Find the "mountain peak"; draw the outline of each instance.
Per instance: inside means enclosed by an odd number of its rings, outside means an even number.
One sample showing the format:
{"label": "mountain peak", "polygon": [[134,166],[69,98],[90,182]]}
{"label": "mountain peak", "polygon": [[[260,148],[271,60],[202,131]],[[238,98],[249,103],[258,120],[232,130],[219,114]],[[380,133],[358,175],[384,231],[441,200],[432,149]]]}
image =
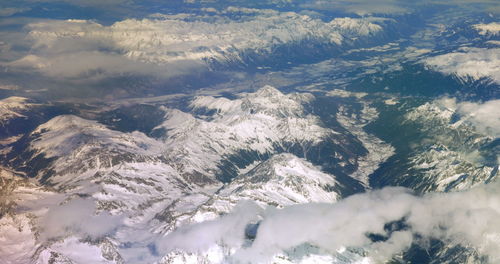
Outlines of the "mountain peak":
{"label": "mountain peak", "polygon": [[25,116],[20,113],[23,111],[29,108],[31,105],[28,98],[20,97],[16,96],[12,96],[12,97],[5,98],[0,100],[0,123],[1,123],[12,118],[20,117],[24,117]]}

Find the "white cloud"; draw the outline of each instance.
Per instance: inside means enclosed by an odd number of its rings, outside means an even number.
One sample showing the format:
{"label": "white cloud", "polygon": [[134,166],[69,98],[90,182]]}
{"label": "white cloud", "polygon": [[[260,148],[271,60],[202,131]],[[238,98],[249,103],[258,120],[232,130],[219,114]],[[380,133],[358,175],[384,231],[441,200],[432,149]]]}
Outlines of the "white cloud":
{"label": "white cloud", "polygon": [[[226,259],[237,262],[261,263],[276,255],[305,244],[311,244],[330,254],[334,254],[339,250],[346,247],[360,247],[365,249],[369,258],[378,263],[388,259],[411,245],[414,234],[441,239],[447,242],[471,246],[480,254],[488,255],[490,263],[500,262],[500,227],[497,223],[500,213],[500,183],[487,184],[462,192],[429,194],[421,197],[411,194],[407,189],[391,187],[351,196],[335,204],[307,204],[290,206],[280,210],[269,208],[265,211],[239,210],[217,220],[186,227],[172,233],[158,243],[160,252],[168,252],[175,249],[191,252],[203,251],[218,243],[226,246]],[[245,225],[262,217],[255,241],[250,245],[244,246],[243,236]],[[405,218],[408,229],[390,233],[383,229],[385,224]],[[373,242],[365,235],[370,233],[382,234],[389,238],[385,241]]]}
{"label": "white cloud", "polygon": [[454,98],[449,98],[445,97],[435,101],[437,105],[448,110],[448,116],[452,113],[456,113],[460,115],[460,120],[455,123],[456,124],[467,122],[471,124],[480,132],[493,137],[500,137],[500,112],[497,110],[500,109],[500,100],[492,100],[481,103],[475,102],[459,102]]}
{"label": "white cloud", "polygon": [[493,48],[489,49],[483,48],[462,48],[458,51],[425,59],[424,63],[431,68],[440,72],[447,74],[455,74],[459,77],[464,78],[471,77],[477,79],[485,77],[488,77],[500,84],[500,48]]}
{"label": "white cloud", "polygon": [[491,135],[495,137],[500,137],[500,100],[492,100],[484,103],[462,102],[457,105],[457,112],[461,115],[463,119],[470,121],[477,129],[484,133]]}
{"label": "white cloud", "polygon": [[42,229],[41,238],[43,240],[57,239],[69,235],[77,235],[82,237],[99,238],[103,236],[111,234],[118,226],[122,224],[123,217],[119,216],[114,216],[106,212],[102,212],[96,215],[96,210],[95,201],[91,200],[87,200],[79,198],[75,198],[62,205],[51,207],[48,211],[39,221],[39,223]]}
{"label": "white cloud", "polygon": [[213,221],[207,221],[202,223],[180,228],[176,231],[159,240],[156,244],[157,248],[160,252],[169,252],[179,248],[193,252],[207,250],[215,244],[219,244],[230,247],[234,247],[239,246],[244,239],[244,233],[243,231],[248,223],[259,221],[259,215],[262,210],[259,206],[252,202],[243,202],[235,207],[233,212],[218,219]]}
{"label": "white cloud", "polygon": [[493,35],[495,36],[500,34],[500,23],[496,22],[492,22],[494,23],[483,24],[479,24],[473,25],[473,28],[480,32],[479,33],[479,34],[484,35]]}
{"label": "white cloud", "polygon": [[107,77],[111,75],[130,74],[167,77],[176,76],[189,72],[194,72],[207,67],[198,62],[192,61],[179,61],[174,65],[159,65],[133,60],[119,54],[96,51],[81,51],[77,52],[71,52],[49,56],[28,55],[15,61],[5,65],[19,69],[34,69],[46,75],[57,79],[78,78],[83,78],[85,81],[96,80]]}

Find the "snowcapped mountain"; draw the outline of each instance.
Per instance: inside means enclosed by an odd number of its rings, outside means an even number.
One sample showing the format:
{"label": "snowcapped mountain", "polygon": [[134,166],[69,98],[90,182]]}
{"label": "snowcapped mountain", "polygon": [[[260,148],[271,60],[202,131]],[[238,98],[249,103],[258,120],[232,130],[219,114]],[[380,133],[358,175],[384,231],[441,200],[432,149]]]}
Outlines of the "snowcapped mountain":
{"label": "snowcapped mountain", "polygon": [[[335,202],[341,197],[335,190],[337,182],[333,175],[326,174],[320,171],[310,163],[291,154],[277,154],[258,165],[246,173],[242,174],[216,192],[208,201],[197,208],[185,221],[192,222],[201,222],[214,219],[221,215],[229,213],[243,201],[255,201],[263,207],[272,206],[279,208],[290,205],[311,202],[318,202],[331,203]],[[203,262],[216,263],[224,262],[225,252],[235,250],[235,248],[228,248],[223,245],[219,245],[204,252],[194,253],[185,252],[177,250],[166,255],[159,263],[173,263],[177,261],[183,263],[199,263]],[[293,254],[287,256],[283,255],[276,258],[276,261],[292,261],[294,258]],[[249,229],[246,235],[252,237],[255,231]],[[178,208],[172,208],[172,214]],[[309,257],[314,259],[314,255]]]}
{"label": "snowcapped mountain", "polygon": [[68,115],[62,115],[54,118],[36,128],[30,135],[36,137],[30,147],[38,153],[43,153],[47,158],[54,157],[63,157],[83,145],[91,146],[97,143],[104,145],[112,152],[129,152],[139,154],[148,154],[160,151],[156,147],[155,142],[141,133],[134,133],[126,134],[110,130],[97,122],[83,119],[76,116]]}
{"label": "snowcapped mountain", "polygon": [[[28,26],[29,36],[34,42],[32,53],[22,58],[5,64],[8,68],[31,68],[49,76],[64,76],[81,77],[95,71],[104,71],[111,74],[135,72],[139,71],[148,75],[160,76],[185,74],[197,69],[211,67],[227,66],[245,67],[250,64],[258,66],[277,62],[268,61],[270,57],[306,55],[339,52],[341,47],[365,42],[372,42],[382,38],[383,27],[388,21],[366,18],[337,18],[326,21],[293,12],[282,12],[262,9],[241,9],[233,7],[205,15],[193,14],[171,15],[155,15],[142,19],[126,19],[107,26],[88,20],[74,20],[42,22],[33,23]],[[91,43],[94,48],[86,50],[80,50],[71,44],[82,42]],[[76,64],[67,64],[68,60],[83,62]],[[291,60],[279,62],[286,65]],[[291,50],[298,52],[294,55]]]}
{"label": "snowcapped mountain", "polygon": [[28,103],[29,99],[21,97],[9,97],[4,99],[0,100],[0,122],[2,122],[2,126],[5,121],[6,121],[13,118],[17,118],[24,117],[21,113],[29,108],[32,104]]}
{"label": "snowcapped mountain", "polygon": [[180,200],[157,215],[156,219],[164,219],[169,218],[176,221],[172,223],[164,222],[160,224],[171,231],[173,227],[214,219],[233,210],[238,204],[244,201],[256,201],[262,206],[274,206],[278,208],[289,205],[308,202],[334,202],[340,198],[340,193],[336,191],[337,181],[334,175],[326,174],[308,162],[291,154],[277,154],[258,165],[250,171],[239,176],[230,183],[222,186],[210,195],[206,195],[205,200],[195,206],[186,207],[186,200],[195,198],[198,194]]}
{"label": "snowcapped mountain", "polygon": [[[320,105],[327,108],[315,108],[318,97],[309,93],[283,93],[272,87],[266,86],[254,92],[237,94],[233,97],[195,96],[182,111],[157,102],[152,107],[164,112],[164,119],[146,133],[118,131],[98,122],[73,115],[58,115],[7,145],[2,151],[3,165],[14,169],[3,169],[2,184],[2,237],[14,242],[3,250],[9,264],[20,260],[30,263],[185,263],[220,263],[241,247],[222,242],[195,252],[172,248],[168,241],[169,235],[186,226],[215,220],[245,206],[245,201],[255,201],[258,207],[250,210],[262,210],[268,207],[284,208],[292,205],[311,202],[334,203],[344,198],[355,182],[359,188],[369,187],[367,177],[392,154],[398,155],[397,150],[365,131],[365,127],[379,116],[366,94],[331,93],[320,99],[330,103]],[[469,115],[471,104],[466,108],[442,99],[413,108],[404,115],[404,124],[419,129],[425,135],[448,135],[425,140],[419,150],[411,153],[407,165],[416,177],[407,177],[403,174],[393,178],[400,185],[410,182],[416,190],[424,192],[460,190],[493,180],[497,174],[496,159],[485,155],[484,148],[494,147],[494,137],[481,133],[492,129],[478,130],[480,120]],[[366,261],[359,248],[340,249],[336,254],[322,252],[311,245],[303,245],[272,257],[275,263],[297,263],[301,261],[347,263]],[[259,225],[258,216],[245,228],[245,241],[251,244]],[[328,109],[333,121],[317,113]],[[438,249],[444,255],[454,250],[451,246]],[[397,103],[383,101],[385,105],[396,107]],[[73,208],[79,208],[79,214],[72,216]],[[20,179],[16,174],[32,179]]]}
{"label": "snowcapped mountain", "polygon": [[310,114],[305,110],[304,105],[313,100],[313,96],[309,94],[297,94],[285,95],[268,85],[255,93],[243,95],[240,99],[230,100],[225,98],[203,97],[198,97],[191,102],[191,107],[198,116],[174,110],[167,109],[166,121],[156,128],[165,130],[167,136],[165,140],[170,149],[165,155],[165,159],[175,159],[177,164],[184,172],[193,175],[203,175],[212,181],[216,178],[225,181],[235,177],[239,170],[248,166],[256,160],[262,160],[271,153],[278,151],[289,151],[293,148],[299,148],[306,157],[309,148],[316,146],[334,136],[336,132],[321,126],[321,122],[318,117]]}
{"label": "snowcapped mountain", "polygon": [[51,118],[69,111],[66,107],[62,105],[37,103],[36,101],[23,97],[13,96],[0,100],[0,145],[6,145],[18,140],[20,136],[30,132],[40,124],[47,121]]}
{"label": "snowcapped mountain", "polygon": [[[240,98],[232,100],[224,98],[206,97],[197,97],[190,104],[193,114],[174,109],[165,108],[165,121],[154,129],[166,132],[162,139],[153,139],[140,132],[126,133],[112,130],[99,123],[71,115],[58,116],[43,124],[11,145],[11,151],[5,155],[6,163],[26,172],[31,177],[36,177],[43,182],[48,181],[54,186],[75,183],[94,174],[100,169],[106,169],[128,163],[142,163],[147,162],[168,164],[187,181],[201,186],[229,180],[236,177],[243,170],[248,170],[274,153],[291,152],[320,165],[320,161],[314,152],[329,144],[339,144],[346,131],[339,132],[324,127],[320,119],[306,110],[306,106],[315,98],[310,94],[295,94],[285,95],[268,85],[255,93],[241,94]],[[350,158],[337,151],[335,158],[353,163]]]}
{"label": "snowcapped mountain", "polygon": [[192,217],[194,222],[215,218],[219,215],[230,212],[233,207],[238,203],[245,200],[255,201],[265,206],[272,205],[277,207],[281,207],[294,204],[310,202],[335,202],[340,198],[340,194],[336,190],[338,184],[334,175],[327,174],[321,171],[310,163],[291,154],[276,154],[267,160],[261,163],[246,173],[241,174],[230,183],[225,185],[216,192],[211,199],[201,206],[198,210]]}
{"label": "snowcapped mountain", "polygon": [[424,177],[421,180],[424,185],[416,184],[414,185],[420,189],[428,191],[436,190],[447,191],[454,189],[466,189],[480,183],[490,181],[497,176],[498,165],[496,160],[488,160],[483,156],[482,149],[494,142],[494,137],[476,132],[478,131],[473,124],[467,121],[467,117],[461,119],[457,109],[450,108],[446,103],[446,99],[432,103],[428,103],[418,107],[407,115],[408,122],[416,122],[422,124],[422,129],[426,130],[425,134],[434,135],[439,138],[439,142],[433,143],[431,139],[429,144],[424,145],[425,150],[411,158],[411,164],[417,170],[425,171]]}
{"label": "snowcapped mountain", "polygon": [[[22,204],[2,208],[26,207],[22,211],[8,209],[9,217],[2,218],[6,229],[15,222],[19,223],[20,232],[5,229],[5,234],[15,241],[23,241],[23,248],[33,248],[29,256],[24,255],[27,251],[9,248],[11,264],[22,258],[37,263],[71,263],[77,260],[104,263],[127,263],[150,262],[163,256],[151,248],[156,239],[183,225],[209,220],[230,212],[242,202],[248,200],[256,201],[262,206],[282,207],[294,204],[312,202],[337,202],[357,180],[349,179],[349,174],[356,170],[357,164],[349,152],[342,152],[342,148],[348,149],[350,143],[346,139],[354,136],[347,129],[328,129],[320,117],[312,113],[310,104],[317,99],[312,94],[304,93],[285,94],[267,85],[253,93],[242,93],[233,98],[203,96],[195,97],[189,104],[186,112],[161,105],[155,106],[165,112],[164,121],[153,129],[158,137],[152,138],[141,132],[124,132],[111,129],[100,123],[73,115],[59,115],[42,124],[12,143],[2,152],[4,165],[13,168],[30,179],[30,185],[14,182],[2,186],[10,186],[9,201],[15,198],[13,192],[26,193]],[[53,229],[51,216],[64,215],[74,207],[81,208],[82,216],[89,225],[77,221],[71,217],[58,224],[63,228],[67,224],[69,229],[63,231]],[[101,225],[102,221],[112,224],[102,237],[102,230],[94,230],[90,225]],[[162,261],[188,257],[187,252],[166,256]],[[337,164],[325,166],[330,158],[342,161]],[[75,253],[74,248],[80,248],[89,258]],[[59,236],[46,238],[47,230]],[[38,208],[42,204],[45,209],[34,212],[32,208]]]}
{"label": "snowcapped mountain", "polygon": [[278,154],[273,156],[269,159],[261,163],[247,173],[240,175],[231,182],[229,186],[218,192],[218,196],[226,196],[231,197],[236,195],[240,197],[248,197],[248,199],[256,201],[261,201],[265,204],[275,204],[279,207],[298,203],[315,202],[334,202],[340,198],[338,193],[335,193],[338,183],[333,176],[322,172],[310,163],[291,154]]}
{"label": "snowcapped mountain", "polygon": [[500,29],[495,1],[460,1],[373,1],[209,0],[24,1],[0,2],[0,214],[0,264],[131,264],[214,263],[254,264],[331,263],[339,264],[408,263],[500,263],[500,183],[498,179],[500,163]]}
{"label": "snowcapped mountain", "polygon": [[[181,111],[157,101],[151,108],[164,113],[164,119],[145,133],[114,130],[104,124],[73,115],[58,115],[16,139],[2,150],[2,165],[13,169],[4,169],[2,173],[12,175],[2,182],[3,199],[2,206],[4,239],[15,241],[21,246],[7,246],[9,264],[20,260],[33,263],[79,263],[83,261],[95,263],[124,263],[225,262],[229,252],[239,248],[221,243],[197,252],[173,250],[163,242],[173,231],[189,225],[210,221],[231,213],[247,201],[255,201],[260,208],[272,207],[283,208],[291,205],[311,202],[334,203],[346,196],[354,187],[369,188],[368,176],[383,162],[398,151],[364,130],[367,125],[379,117],[367,94],[331,93],[321,98],[309,93],[283,93],[268,85],[254,92],[237,94],[233,97],[196,96]],[[468,105],[466,109],[459,103],[452,104],[444,99],[416,107],[404,115],[404,125],[416,127],[425,135],[450,135],[424,140],[418,151],[411,152],[406,165],[415,177],[408,177],[406,173],[392,178],[398,185],[410,184],[421,192],[461,190],[493,179],[497,176],[496,157],[485,156],[483,149],[494,146],[494,137],[484,134],[492,129],[478,130],[480,120],[470,115],[472,106],[485,108],[490,105]],[[275,263],[296,263],[302,260],[348,263],[365,261],[358,248],[343,249],[336,254],[323,254],[309,244],[274,256]],[[251,244],[258,226],[258,218],[247,227],[246,240]],[[80,222],[67,215],[73,208],[81,208]],[[66,219],[55,226],[53,221],[62,217]],[[399,103],[383,103],[394,108]],[[32,179],[21,180],[16,174]],[[318,100],[327,100],[321,104],[317,108]],[[325,110],[329,115],[320,115]]]}
{"label": "snowcapped mountain", "polygon": [[[494,123],[495,117],[490,118],[477,112],[491,103],[477,104],[466,102],[458,102],[454,99],[448,98],[441,98],[410,109],[402,116],[401,122],[407,130],[403,132],[410,148],[402,150],[401,157],[390,160],[392,167],[390,171],[384,166],[377,172],[382,182],[387,180],[396,185],[409,186],[420,192],[448,191],[469,189],[474,186],[493,181],[498,177],[498,143],[497,132],[493,129],[486,129]],[[478,116],[482,116],[481,121],[474,119]]]}
{"label": "snowcapped mountain", "polygon": [[[155,144],[155,141],[138,132],[126,134],[110,130],[94,121],[87,120],[71,115],[62,115],[54,118],[38,127],[30,134],[26,135],[13,145],[14,150],[6,155],[6,160],[21,170],[25,170],[30,177],[36,177],[43,182],[48,180],[55,184],[68,184],[79,180],[78,176],[89,170],[104,167],[110,167],[117,164],[122,160],[141,160],[154,151],[159,151]],[[55,179],[49,179],[52,175]]]}
{"label": "snowcapped mountain", "polygon": [[23,114],[35,105],[31,103],[30,104],[29,99],[21,97],[9,97],[4,99],[0,100],[0,139],[6,143],[10,143],[9,137],[15,136],[18,134],[15,127],[14,129],[11,125],[14,121],[21,119],[25,119],[29,118]]}
{"label": "snowcapped mountain", "polygon": [[356,162],[348,151],[342,152],[349,145],[333,150],[333,146],[350,144],[343,139],[351,135],[345,130],[338,132],[325,127],[319,117],[310,113],[307,105],[315,99],[312,94],[283,94],[274,88],[267,86],[254,93],[242,94],[237,99],[217,98],[208,96],[195,98],[190,104],[191,113],[164,107],[159,107],[165,111],[165,121],[156,127],[153,131],[165,131],[165,135],[159,139],[152,139],[139,132],[124,133],[110,129],[101,124],[70,115],[57,116],[26,135],[12,145],[13,150],[6,154],[6,162],[21,170],[25,170],[30,176],[49,181],[53,184],[66,184],[79,181],[79,175],[95,174],[95,169],[112,167],[126,162],[162,162],[170,165],[187,181],[201,186],[230,180],[238,175],[242,169],[249,169],[254,162],[264,160],[274,153],[289,152],[305,158],[320,166],[331,156],[343,163],[335,167],[343,173],[349,173],[356,169]]}

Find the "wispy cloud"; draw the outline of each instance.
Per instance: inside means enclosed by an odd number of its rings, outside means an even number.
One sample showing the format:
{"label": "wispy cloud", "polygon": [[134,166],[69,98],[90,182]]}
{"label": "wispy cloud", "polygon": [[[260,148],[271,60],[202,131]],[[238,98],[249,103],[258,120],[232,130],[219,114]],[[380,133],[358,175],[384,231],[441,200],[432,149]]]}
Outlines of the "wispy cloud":
{"label": "wispy cloud", "polygon": [[481,103],[482,102],[459,102],[454,98],[443,98],[436,100],[437,104],[443,106],[452,111],[455,111],[460,117],[460,122],[469,122],[480,132],[493,137],[500,137],[500,112],[497,110],[500,109],[500,100],[492,100]]}
{"label": "wispy cloud", "polygon": [[114,216],[106,212],[97,213],[96,210],[95,200],[76,198],[62,205],[51,207],[48,211],[39,221],[42,231],[40,236],[42,240],[56,239],[71,235],[76,235],[80,237],[88,237],[95,239],[111,234],[114,231],[123,223],[123,216]]}

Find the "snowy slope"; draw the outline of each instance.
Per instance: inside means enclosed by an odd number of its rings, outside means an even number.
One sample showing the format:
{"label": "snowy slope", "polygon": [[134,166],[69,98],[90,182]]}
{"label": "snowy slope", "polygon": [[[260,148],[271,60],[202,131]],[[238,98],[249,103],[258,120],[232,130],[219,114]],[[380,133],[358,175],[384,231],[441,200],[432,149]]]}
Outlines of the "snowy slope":
{"label": "snowy slope", "polygon": [[[417,124],[420,129],[430,137],[422,141],[421,150],[415,152],[410,158],[410,164],[413,169],[420,172],[421,178],[415,181],[412,187],[426,191],[446,191],[467,189],[478,184],[491,181],[498,176],[498,152],[493,149],[487,149],[490,145],[494,145],[495,137],[488,134],[475,126],[468,115],[460,115],[454,100],[444,98],[422,105],[407,113],[405,123],[410,124]],[[489,157],[490,154],[497,157]]]}
{"label": "snowy slope", "polygon": [[[167,109],[166,121],[156,129],[164,128],[167,132],[165,140],[168,150],[164,155],[167,160],[171,160],[184,174],[196,177],[204,176],[200,180],[213,180],[222,173],[223,179],[234,178],[240,169],[249,165],[255,160],[263,159],[269,154],[278,151],[285,151],[293,145],[300,146],[307,157],[308,148],[320,144],[336,135],[335,131],[322,126],[318,117],[310,114],[305,110],[304,106],[315,98],[310,94],[283,94],[273,87],[267,86],[254,93],[244,94],[238,99],[230,100],[225,98],[199,97],[190,102],[194,112],[212,111],[210,115],[195,115],[174,109]],[[232,160],[226,161],[233,156],[237,156]]]}
{"label": "snowy slope", "polygon": [[5,127],[3,126],[8,125],[8,120],[16,118],[25,118],[24,112],[31,108],[33,104],[29,102],[29,99],[22,97],[18,97],[14,96],[0,100],[0,127]]}
{"label": "snowy slope", "polygon": [[[258,200],[264,205],[282,206],[313,201],[333,202],[340,198],[337,180],[331,175],[324,173],[307,161],[290,154],[273,155],[287,150],[287,144],[296,144],[307,148],[332,139],[338,132],[323,127],[319,118],[307,112],[305,106],[315,98],[310,94],[284,94],[271,87],[265,87],[254,93],[244,94],[233,100],[211,97],[197,97],[190,103],[191,113],[185,113],[175,109],[164,108],[166,112],[165,121],[158,127],[166,130],[165,136],[159,140],[150,138],[139,132],[128,133],[112,130],[99,123],[72,115],[58,116],[41,125],[12,145],[7,155],[14,165],[30,169],[24,172],[54,189],[50,199],[43,199],[44,209],[34,213],[35,203],[25,198],[25,213],[17,212],[12,219],[4,218],[6,229],[13,225],[13,220],[22,223],[24,232],[6,231],[12,241],[26,241],[13,259],[20,257],[43,263],[87,262],[102,263],[139,262],[135,250],[144,251],[148,244],[153,242],[158,233],[167,233],[180,225],[212,218],[231,209],[242,199]],[[95,213],[114,226],[110,233],[96,241],[81,239],[87,235],[93,237],[94,230],[85,225],[64,231],[58,230],[59,239],[46,241],[44,236],[44,221],[50,214],[65,214],[81,202],[82,212]],[[258,154],[247,158],[246,163],[232,166],[224,165],[223,161],[241,154],[242,150]],[[234,168],[230,173],[235,182],[223,186],[216,177],[225,168]],[[101,225],[99,218],[82,215],[90,223]],[[36,186],[26,192],[36,198]],[[146,259],[158,258],[145,250]],[[116,245],[135,245],[122,250]],[[25,248],[35,248],[30,254]],[[32,220],[25,217],[33,213]],[[20,185],[13,189],[20,191]]]}
{"label": "snowy slope", "polygon": [[31,263],[31,257],[37,253],[36,251],[40,244],[37,240],[37,234],[34,225],[36,225],[34,221],[37,215],[43,214],[46,210],[44,206],[48,200],[48,204],[58,200],[56,193],[32,181],[21,178],[21,174],[2,167],[0,167],[0,243],[3,245],[0,248],[0,256],[2,256],[2,263],[10,264],[25,263]]}
{"label": "snowy slope", "polygon": [[[250,200],[255,201],[265,206],[270,205],[278,207],[301,203],[314,202],[334,202],[341,198],[335,191],[337,183],[335,176],[324,173],[310,163],[291,154],[276,154],[269,159],[261,163],[247,173],[240,175],[229,184],[220,189],[209,203],[204,206],[205,213],[212,214],[214,209],[221,208],[218,214],[222,213],[229,212],[228,208],[232,207],[242,200]],[[202,219],[207,217],[194,216],[195,219]]]}
{"label": "snowy slope", "polygon": [[160,151],[157,142],[138,132],[127,134],[111,130],[100,124],[94,121],[86,120],[76,116],[70,115],[62,115],[54,118],[36,128],[31,134],[34,136],[41,135],[32,142],[31,148],[36,151],[44,154],[47,158],[58,156],[56,157],[62,157],[67,155],[84,145],[89,146],[96,145],[106,147],[109,152],[116,151],[140,154],[149,154]]}
{"label": "snowy slope", "polygon": [[[166,109],[166,121],[158,127],[166,130],[166,136],[160,140],[152,139],[139,132],[126,133],[112,130],[96,122],[69,115],[58,116],[39,126],[16,145],[6,157],[12,159],[11,164],[19,164],[34,169],[41,159],[46,163],[40,171],[31,171],[30,177],[35,177],[50,182],[53,187],[64,188],[81,185],[82,181],[102,177],[112,171],[137,167],[137,171],[145,164],[150,164],[154,169],[157,164],[170,175],[181,176],[186,183],[199,185],[212,184],[219,182],[217,176],[227,170],[233,179],[244,168],[250,169],[254,161],[265,160],[267,155],[277,152],[283,152],[293,145],[301,146],[307,156],[307,149],[330,139],[338,133],[323,127],[318,117],[310,114],[305,110],[304,106],[315,98],[309,94],[283,94],[274,88],[268,86],[249,94],[242,94],[241,98],[232,100],[212,97],[199,97],[190,102],[194,113],[209,110],[217,110],[213,116],[209,116],[185,113],[175,109]],[[241,158],[242,164],[222,163],[232,157],[237,157],[243,150],[253,155]]]}
{"label": "snowy slope", "polygon": [[[223,187],[205,203],[201,205],[185,219],[183,224],[201,222],[214,219],[221,215],[231,212],[240,203],[247,200],[255,201],[262,207],[272,206],[280,208],[290,205],[311,202],[320,202],[329,203],[336,202],[341,196],[335,192],[335,188],[338,183],[333,175],[326,174],[320,171],[310,163],[291,154],[277,154],[257,166],[248,172],[239,176],[229,184]],[[223,245],[219,245],[210,248],[204,252],[192,253],[180,251],[169,252],[159,263],[200,263],[204,262],[211,263],[225,263],[225,252],[236,250],[238,248],[228,248]],[[299,258],[290,251],[290,255],[277,256],[275,260],[285,263],[297,263]],[[318,261],[331,261],[335,257],[310,254],[305,258]],[[171,208],[174,213],[178,208]]]}
{"label": "snowy slope", "polygon": [[322,172],[310,163],[291,154],[277,154],[260,164],[250,171],[235,178],[229,186],[217,193],[221,196],[228,196],[231,200],[231,196],[246,197],[251,200],[260,201],[269,205],[284,206],[298,203],[315,202],[334,202],[340,198],[338,193],[334,192],[337,183],[334,176]]}
{"label": "snowy slope", "polygon": [[[64,185],[73,184],[78,185],[82,175],[93,173],[100,168],[108,168],[127,161],[141,161],[152,160],[149,156],[153,153],[159,153],[161,149],[156,141],[139,132],[125,133],[111,130],[100,124],[71,115],[58,116],[39,126],[22,140],[25,144],[18,145],[20,149],[15,149],[6,156],[15,164],[24,164],[30,177],[37,177],[44,181],[48,180],[55,185]],[[40,171],[34,171],[38,166],[44,166]],[[17,150],[25,154],[20,155]]]}

